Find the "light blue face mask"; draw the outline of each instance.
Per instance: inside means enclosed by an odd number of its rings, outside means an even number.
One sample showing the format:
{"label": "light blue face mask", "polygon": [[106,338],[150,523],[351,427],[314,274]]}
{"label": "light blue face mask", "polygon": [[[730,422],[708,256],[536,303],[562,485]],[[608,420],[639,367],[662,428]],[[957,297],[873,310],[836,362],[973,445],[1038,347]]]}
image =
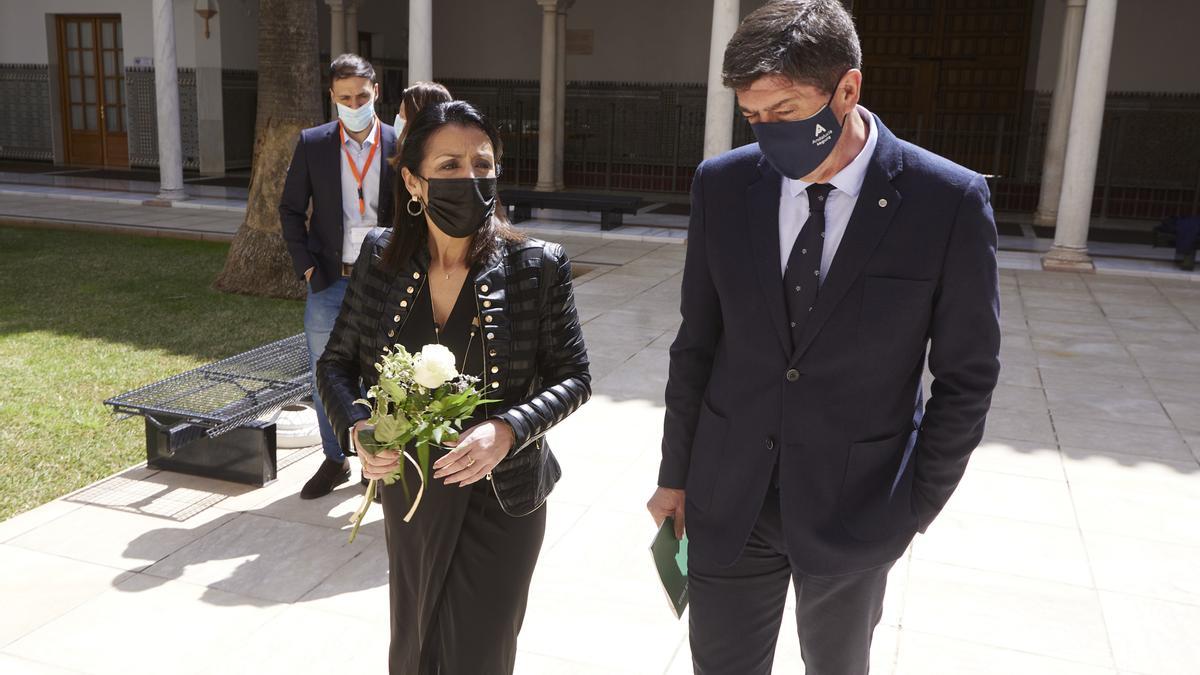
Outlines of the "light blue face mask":
{"label": "light blue face mask", "polygon": [[363,131],[369,127],[375,115],[374,106],[374,99],[356,109],[350,108],[339,103],[335,104],[337,108],[339,118],[347,130],[353,132]]}
{"label": "light blue face mask", "polygon": [[405,119],[398,114],[397,114],[395,118],[394,125],[395,132],[398,137],[402,135],[404,127],[406,123]]}

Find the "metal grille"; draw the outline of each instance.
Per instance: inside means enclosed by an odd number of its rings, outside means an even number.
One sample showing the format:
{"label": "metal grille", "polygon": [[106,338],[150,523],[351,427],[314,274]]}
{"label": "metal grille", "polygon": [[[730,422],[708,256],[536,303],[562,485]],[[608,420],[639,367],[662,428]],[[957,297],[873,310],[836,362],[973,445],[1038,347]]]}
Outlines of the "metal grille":
{"label": "metal grille", "polygon": [[[157,112],[155,75],[153,67],[126,67],[125,76],[130,159],[130,167],[157,167],[159,161],[157,143]],[[178,79],[180,102],[180,118],[183,168],[195,170],[199,168],[199,142],[196,82],[195,70],[190,68],[179,68]]]}
{"label": "metal grille", "polygon": [[0,64],[0,157],[14,159],[51,161],[52,154],[49,72],[48,66],[44,64],[6,64]]}
{"label": "metal grille", "polygon": [[192,370],[120,395],[105,401],[117,413],[151,417],[155,415],[170,416],[206,428],[208,437],[215,437],[259,417],[272,415],[283,406],[307,396],[311,390],[309,355],[304,335],[299,334]]}

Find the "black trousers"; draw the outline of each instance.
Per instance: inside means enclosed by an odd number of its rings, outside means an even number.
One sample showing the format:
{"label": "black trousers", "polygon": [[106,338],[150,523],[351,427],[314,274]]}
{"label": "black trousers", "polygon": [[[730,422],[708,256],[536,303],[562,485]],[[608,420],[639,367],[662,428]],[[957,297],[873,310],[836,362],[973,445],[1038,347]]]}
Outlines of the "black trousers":
{"label": "black trousers", "polygon": [[410,507],[400,483],[382,488],[389,567],[391,626],[389,666],[390,675],[510,675],[514,668],[518,636],[525,614],[530,582],[545,534],[546,507],[519,519],[503,513],[488,480],[466,487],[446,486],[439,480],[432,480],[417,512],[409,524],[402,520]]}
{"label": "black trousers", "polygon": [[699,561],[689,561],[690,641],[696,675],[764,675],[771,672],[790,579],[794,580],[799,641],[807,675],[867,675],[872,634],[880,619],[888,571],[893,564],[841,576],[821,577],[805,574],[791,565],[782,534],[778,491],[770,487],[761,515],[739,559],[729,567],[706,566]]}

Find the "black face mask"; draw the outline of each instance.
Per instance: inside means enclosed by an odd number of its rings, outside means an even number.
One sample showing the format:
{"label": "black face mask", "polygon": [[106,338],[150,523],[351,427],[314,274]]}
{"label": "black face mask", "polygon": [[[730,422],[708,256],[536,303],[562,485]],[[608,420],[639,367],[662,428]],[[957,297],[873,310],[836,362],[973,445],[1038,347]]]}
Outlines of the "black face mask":
{"label": "black face mask", "polygon": [[480,230],[495,211],[497,184],[497,178],[479,178],[425,179],[428,186],[425,208],[436,226],[445,234],[454,238],[470,237]]}

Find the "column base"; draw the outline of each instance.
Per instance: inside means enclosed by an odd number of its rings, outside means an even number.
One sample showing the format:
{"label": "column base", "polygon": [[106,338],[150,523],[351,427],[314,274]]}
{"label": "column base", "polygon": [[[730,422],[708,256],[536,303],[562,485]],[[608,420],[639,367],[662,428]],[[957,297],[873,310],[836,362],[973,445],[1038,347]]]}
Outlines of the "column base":
{"label": "column base", "polygon": [[187,195],[184,189],[180,188],[178,189],[161,189],[153,199],[146,201],[165,203],[180,201],[188,199]]}
{"label": "column base", "polygon": [[1033,224],[1040,226],[1055,226],[1057,222],[1058,218],[1057,212],[1048,212],[1036,211],[1033,216]]}
{"label": "column base", "polygon": [[551,181],[546,182],[540,181],[533,187],[537,191],[545,191],[550,192],[557,191],[559,188]]}
{"label": "column base", "polygon": [[1070,248],[1059,246],[1054,246],[1042,259],[1042,268],[1046,271],[1086,273],[1092,273],[1096,272],[1094,262],[1088,254],[1086,248],[1082,249]]}

